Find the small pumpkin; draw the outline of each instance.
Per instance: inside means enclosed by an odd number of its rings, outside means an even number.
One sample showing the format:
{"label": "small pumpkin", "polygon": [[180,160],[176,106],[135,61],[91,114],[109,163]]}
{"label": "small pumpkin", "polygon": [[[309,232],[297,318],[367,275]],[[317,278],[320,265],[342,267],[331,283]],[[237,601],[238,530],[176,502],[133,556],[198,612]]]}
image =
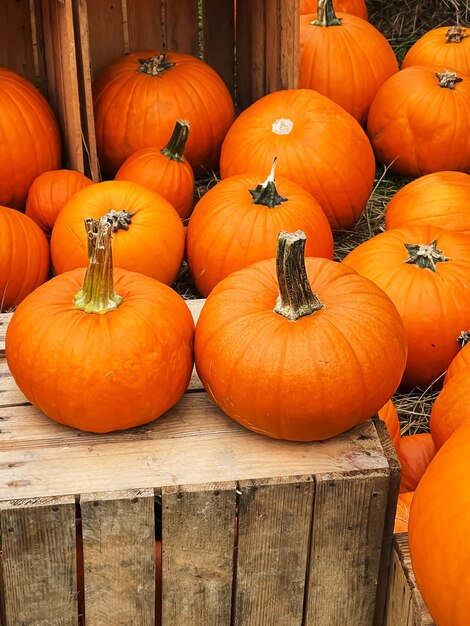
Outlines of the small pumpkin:
{"label": "small pumpkin", "polygon": [[400,444],[400,424],[397,411],[394,404],[392,400],[389,400],[378,412],[378,416],[381,420],[385,422],[388,432],[396,450],[398,451]]}
{"label": "small pumpkin", "polygon": [[[368,16],[367,8],[365,0],[333,0],[333,7],[336,12],[351,14],[367,20]],[[317,0],[300,0],[300,15],[313,14],[317,12]]]}
{"label": "small pumpkin", "polygon": [[451,362],[446,372],[443,383],[444,385],[458,372],[467,367],[470,367],[470,347],[466,347],[470,341],[470,331],[462,331],[457,338],[457,343],[461,348]]}
{"label": "small pumpkin", "polygon": [[402,470],[400,485],[400,492],[407,492],[415,490],[429,464],[436,454],[436,448],[434,442],[430,433],[418,433],[405,436],[401,438],[398,455]]}
{"label": "small pumpkin", "polygon": [[435,446],[438,450],[452,434],[464,423],[470,419],[470,368],[465,368],[456,373],[443,387],[433,404],[430,416],[430,429]]}
{"label": "small pumpkin", "polygon": [[394,530],[394,534],[408,532],[409,520],[411,506],[414,494],[414,490],[413,492],[408,492],[400,493],[398,497],[397,506],[395,517]]}
{"label": "small pumpkin", "polygon": [[402,68],[419,65],[433,66],[438,65],[444,66],[462,74],[470,76],[470,30],[456,24],[452,26],[444,26],[433,29],[427,32],[418,39],[408,51],[405,56],[402,63]]}

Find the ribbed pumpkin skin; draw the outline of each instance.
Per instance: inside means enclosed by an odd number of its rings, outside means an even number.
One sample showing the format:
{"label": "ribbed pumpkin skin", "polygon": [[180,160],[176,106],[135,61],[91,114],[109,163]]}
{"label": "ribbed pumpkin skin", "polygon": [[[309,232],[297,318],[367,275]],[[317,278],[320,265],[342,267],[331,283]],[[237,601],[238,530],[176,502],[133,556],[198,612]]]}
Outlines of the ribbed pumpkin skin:
{"label": "ribbed pumpkin skin", "polygon": [[412,181],[403,187],[393,196],[386,209],[385,222],[387,229],[424,223],[459,232],[470,234],[470,178],[468,174],[461,172],[449,171],[431,173]]}
{"label": "ribbed pumpkin skin", "polygon": [[470,344],[467,344],[461,348],[452,361],[449,366],[445,375],[443,383],[444,385],[448,383],[450,379],[462,370],[470,366],[470,347],[466,347]]}
{"label": "ribbed pumpkin skin", "polygon": [[[277,175],[285,177],[297,183],[312,194],[322,207],[333,229],[346,229],[351,227],[363,211],[372,190],[375,171],[375,161],[370,144],[364,132],[356,120],[330,99],[312,90],[296,89],[275,92],[261,98],[241,113],[228,132],[222,147],[220,167],[222,178],[248,172],[263,177],[270,168],[274,158],[278,157]],[[291,131],[285,134],[275,134],[273,127],[278,119],[286,119],[293,123]]]}
{"label": "ribbed pumpkin skin", "polygon": [[388,79],[379,90],[370,107],[367,125],[367,132],[378,160],[385,165],[390,165],[389,171],[397,175],[415,178],[432,172],[453,170],[470,172],[470,128],[468,122],[468,111],[470,107],[470,77],[462,76],[463,80],[455,85],[455,90],[440,87],[435,73],[447,68],[440,67],[414,66],[402,70]]}
{"label": "ribbed pumpkin skin", "polygon": [[436,455],[426,471],[414,495],[409,520],[409,543],[412,565],[420,592],[429,611],[436,624],[440,626],[467,626],[470,622],[470,571],[468,566],[470,559],[470,423],[460,428]]}
{"label": "ribbed pumpkin skin", "polygon": [[400,492],[407,492],[414,491],[417,487],[426,469],[436,454],[436,448],[432,437],[430,433],[419,433],[402,437],[401,440],[398,455],[402,470],[400,485]]}
{"label": "ribbed pumpkin skin", "polygon": [[312,24],[313,15],[302,16],[300,24],[300,70],[299,83],[300,87],[315,90],[336,102],[362,124],[366,122],[368,111],[377,91],[388,78],[398,71],[398,63],[392,48],[383,35],[368,22],[353,15],[338,13],[337,17],[341,19],[341,25],[324,27]]}
{"label": "ribbed pumpkin skin", "polygon": [[6,354],[9,368],[18,386],[33,405],[57,422],[91,432],[106,432],[125,429],[154,420],[176,403],[187,387],[193,366],[192,345],[194,324],[187,305],[171,288],[143,275],[118,269],[114,273],[116,292],[125,299],[118,308],[104,315],[90,314],[73,309],[73,297],[82,287],[85,270],[81,268],[55,277],[30,295],[15,312],[8,327],[6,338]]}
{"label": "ribbed pumpkin skin", "polygon": [[26,214],[37,223],[49,237],[58,214],[65,204],[73,194],[90,185],[94,184],[92,180],[77,171],[64,169],[45,172],[36,178],[29,189],[26,205]]}
{"label": "ribbed pumpkin skin", "polygon": [[56,220],[51,237],[51,252],[53,268],[57,274],[87,265],[87,237],[83,221],[89,217],[98,218],[106,214],[110,209],[131,211],[135,212],[128,230],[119,230],[113,234],[112,248],[114,265],[135,272],[139,272],[170,285],[178,273],[184,255],[184,228],[176,211],[162,196],[138,184],[126,181],[106,181],[88,187],[75,194],[65,205]]}
{"label": "ribbed pumpkin skin", "polygon": [[49,270],[49,249],[46,237],[39,227],[28,217],[13,209],[0,206],[0,311],[4,311],[16,306],[32,291],[47,279]]}
{"label": "ribbed pumpkin skin", "polygon": [[276,257],[277,235],[282,230],[293,232],[297,229],[303,230],[307,238],[305,255],[333,259],[333,236],[327,219],[317,201],[297,184],[281,177],[276,180],[276,187],[279,194],[289,200],[273,208],[254,204],[249,189],[254,189],[261,181],[255,176],[243,174],[222,180],[202,197],[195,208],[188,225],[186,247],[189,268],[199,293],[206,297],[218,282],[234,271],[261,260]]}
{"label": "ribbed pumpkin skin", "polygon": [[378,415],[381,420],[385,422],[391,439],[393,443],[396,450],[398,451],[400,444],[400,425],[398,415],[394,404],[392,400],[390,400],[378,411]]}
{"label": "ribbed pumpkin skin", "polygon": [[348,268],[330,260],[308,257],[305,261],[309,281],[324,307],[315,313],[292,322],[273,311],[278,295],[275,260],[265,260],[233,273],[218,284],[208,297],[196,325],[195,344],[195,360],[198,373],[208,393],[227,415],[249,429],[274,438],[300,441],[321,440],[334,436],[373,416],[394,393],[401,377],[406,359],[406,340],[399,315],[383,292]]}
{"label": "ribbed pumpkin skin", "polygon": [[[346,13],[360,17],[366,20],[368,17],[367,8],[364,0],[334,0],[333,5],[335,12],[339,12]],[[313,14],[317,12],[317,0],[300,0],[300,15]]]}
{"label": "ribbed pumpkin skin", "polygon": [[427,32],[419,39],[414,44],[408,51],[403,60],[402,65],[403,69],[411,66],[422,65],[432,66],[437,65],[444,66],[463,74],[470,76],[470,29],[462,28],[463,32],[467,34],[459,43],[446,43],[446,35],[449,30],[449,26],[443,26]]}
{"label": "ribbed pumpkin skin", "polygon": [[440,448],[445,442],[462,424],[470,419],[470,369],[466,368],[457,372],[443,387],[433,404],[430,417],[430,429],[436,448]]}
{"label": "ribbed pumpkin skin", "polygon": [[23,210],[30,185],[38,175],[45,171],[59,168],[61,159],[61,141],[58,125],[51,108],[37,88],[18,74],[4,68],[0,68],[0,135],[2,139],[2,148],[0,152],[0,205]]}
{"label": "ribbed pumpkin skin", "polygon": [[[374,282],[386,292],[402,316],[406,330],[408,345],[408,359],[402,386],[403,390],[417,386],[424,390],[445,371],[459,349],[457,339],[462,329],[470,327],[470,293],[468,289],[470,282],[470,239],[464,235],[426,225],[420,225],[415,227],[396,229],[384,232],[361,244],[346,256],[343,262]],[[409,255],[404,244],[429,245],[433,240],[437,240],[437,247],[450,261],[436,263],[436,272],[405,263]]]}
{"label": "ribbed pumpkin skin", "polygon": [[229,92],[222,79],[204,62],[192,56],[171,52],[167,53],[167,60],[176,64],[158,77],[136,72],[140,66],[138,59],[151,57],[159,52],[154,50],[129,54],[108,67],[98,76],[93,89],[97,146],[102,172],[109,177],[113,177],[126,158],[142,148],[164,145],[171,133],[176,119],[184,119],[190,121],[191,131],[185,153],[194,170],[199,174],[217,168],[220,149],[224,137],[234,118],[234,106]]}
{"label": "ribbed pumpkin skin", "polygon": [[192,211],[194,198],[194,174],[191,166],[188,161],[182,162],[169,159],[162,154],[159,148],[144,148],[129,156],[120,167],[114,180],[125,180],[134,182],[144,186],[162,195],[176,210],[182,219],[188,218]]}

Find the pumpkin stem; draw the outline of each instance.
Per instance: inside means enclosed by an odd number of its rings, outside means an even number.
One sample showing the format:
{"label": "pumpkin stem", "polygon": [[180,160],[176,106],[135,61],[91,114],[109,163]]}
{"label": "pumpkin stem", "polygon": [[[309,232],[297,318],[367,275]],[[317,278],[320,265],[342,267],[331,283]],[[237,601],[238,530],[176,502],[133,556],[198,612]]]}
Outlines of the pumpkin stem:
{"label": "pumpkin stem", "polygon": [[468,343],[470,342],[470,331],[461,331],[461,333],[457,339],[457,341],[461,347],[463,347]]}
{"label": "pumpkin stem", "polygon": [[433,240],[429,245],[420,244],[416,245],[404,243],[410,257],[403,262],[415,265],[420,268],[425,269],[429,269],[434,272],[438,271],[435,265],[439,262],[446,262],[452,260],[449,258],[444,256],[441,251],[437,249],[437,241]]}
{"label": "pumpkin stem", "polygon": [[178,120],[175,125],[173,132],[166,146],[161,149],[161,154],[171,160],[182,162],[184,162],[184,157],[183,155],[187,140],[189,135],[190,125],[189,121],[183,120]]}
{"label": "pumpkin stem", "polygon": [[144,73],[148,75],[158,77],[166,71],[175,65],[175,63],[166,60],[166,53],[163,52],[152,57],[142,59],[138,59],[140,66],[136,71],[140,73]]}
{"label": "pumpkin stem", "polygon": [[107,214],[103,216],[110,225],[113,233],[120,229],[124,230],[128,230],[132,222],[131,218],[133,217],[135,213],[123,210],[117,212],[113,209],[110,209]]}
{"label": "pumpkin stem", "polygon": [[342,20],[336,16],[335,12],[333,7],[332,0],[318,0],[317,9],[317,19],[311,22],[312,25],[324,27],[334,26],[341,25]]}
{"label": "pumpkin stem", "polygon": [[448,69],[443,72],[434,74],[439,78],[439,86],[444,88],[448,88],[454,91],[455,87],[455,84],[464,80],[454,72],[450,72]]}
{"label": "pumpkin stem", "polygon": [[112,227],[105,216],[97,220],[90,218],[85,219],[85,226],[88,237],[88,255],[89,259],[82,288],[74,297],[73,304],[76,309],[89,313],[104,314],[117,308],[124,299],[114,291],[111,238]]}
{"label": "pumpkin stem", "polygon": [[298,230],[294,233],[283,231],[279,232],[277,248],[276,263],[277,276],[279,287],[279,296],[273,311],[291,321],[296,321],[298,318],[312,314],[324,307],[318,297],[312,290],[307,276],[304,257],[306,237],[302,231]]}
{"label": "pumpkin stem", "polygon": [[277,157],[275,157],[273,163],[270,173],[266,180],[262,183],[258,184],[255,189],[250,189],[249,191],[253,198],[253,204],[262,205],[272,209],[288,200],[288,199],[279,195],[276,188],[274,175],[277,161]]}
{"label": "pumpkin stem", "polygon": [[464,29],[458,24],[457,25],[451,26],[446,33],[446,43],[460,43],[465,38],[469,36]]}

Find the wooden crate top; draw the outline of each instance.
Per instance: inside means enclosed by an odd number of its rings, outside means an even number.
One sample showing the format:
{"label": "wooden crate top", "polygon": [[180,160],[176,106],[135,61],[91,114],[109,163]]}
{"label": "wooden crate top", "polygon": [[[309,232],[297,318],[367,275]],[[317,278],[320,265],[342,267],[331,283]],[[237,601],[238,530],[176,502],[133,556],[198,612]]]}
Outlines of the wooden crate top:
{"label": "wooden crate top", "polygon": [[[388,464],[373,422],[369,421],[336,438],[324,442],[302,443],[279,441],[255,434],[229,419],[217,408],[205,392],[195,372],[188,390],[177,405],[160,418],[149,424],[125,431],[103,434],[87,433],[55,423],[30,405],[11,377],[4,356],[4,336],[11,314],[1,314],[0,319],[0,443],[2,480],[0,484],[0,500],[81,494],[88,492],[116,491],[137,488],[154,488],[267,478],[360,473],[388,470]],[[188,301],[188,305],[196,320],[204,300]]]}

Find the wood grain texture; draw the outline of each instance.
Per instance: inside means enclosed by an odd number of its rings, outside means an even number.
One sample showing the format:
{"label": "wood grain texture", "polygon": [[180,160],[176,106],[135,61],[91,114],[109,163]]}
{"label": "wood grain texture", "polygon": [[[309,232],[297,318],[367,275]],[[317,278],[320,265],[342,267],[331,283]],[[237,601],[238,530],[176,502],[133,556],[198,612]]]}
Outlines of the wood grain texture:
{"label": "wood grain texture", "polygon": [[351,626],[372,626],[374,614],[389,477],[388,468],[375,472],[357,472],[316,476],[316,482],[312,546],[310,564],[306,618],[305,626],[329,626],[333,624],[347,624]]}
{"label": "wood grain texture", "polygon": [[0,313],[0,358],[5,357],[5,339],[7,327],[10,320],[13,314],[11,311],[6,313]]}
{"label": "wood grain texture", "polygon": [[162,590],[163,602],[162,611],[162,624],[177,624],[181,626],[217,626],[230,624],[233,568],[234,525],[236,501],[236,483],[216,483],[195,487],[183,486],[162,488]]}
{"label": "wood grain texture", "polygon": [[154,0],[150,2],[147,0],[127,0],[127,18],[128,40],[129,52],[143,51],[153,49],[162,49],[164,44],[163,39],[162,16],[162,4],[161,0]]}
{"label": "wood grain texture", "polygon": [[257,626],[280,623],[284,626],[299,626],[302,621],[306,569],[311,527],[314,493],[313,477],[300,477],[296,479],[257,481],[244,481],[240,483],[238,528],[237,567],[234,626]]}
{"label": "wood grain texture", "polygon": [[73,497],[59,498],[31,499],[21,502],[0,502],[0,523],[2,543],[3,588],[5,616],[5,626],[35,625],[40,626],[76,626],[78,622],[75,541],[75,501]]}
{"label": "wood grain texture", "polygon": [[86,623],[100,625],[127,626],[132,623],[141,626],[155,626],[155,550],[154,499],[153,490],[132,490],[124,493],[89,493],[80,497],[82,523],[85,591],[85,613]]}
{"label": "wood grain texture", "polygon": [[236,27],[236,46],[237,54],[236,61],[237,107],[240,111],[246,108],[254,101],[265,95],[265,43],[266,35],[265,0],[237,0]]}
{"label": "wood grain texture", "polygon": [[0,3],[0,65],[16,72],[20,74],[38,86],[34,60],[33,49],[32,26],[29,2],[24,0],[20,2],[16,0],[2,0]]}
{"label": "wood grain texture", "polygon": [[196,56],[199,56],[199,35],[198,12],[198,0],[163,0],[163,13],[164,35],[165,46],[168,51],[175,51]]}
{"label": "wood grain texture", "polygon": [[93,79],[105,66],[125,55],[125,42],[123,22],[122,5],[120,0],[87,0],[88,25],[89,31],[91,68],[91,74]]}
{"label": "wood grain texture", "polygon": [[300,18],[299,0],[266,0],[266,60],[265,93],[269,93],[283,89],[297,88],[299,80],[299,60],[300,46],[299,42]]}
{"label": "wood grain texture", "polygon": [[219,75],[224,81],[233,97],[235,96],[235,47],[234,0],[202,0],[203,45],[204,59]]}
{"label": "wood grain texture", "polygon": [[393,550],[391,558],[390,567],[389,584],[385,617],[384,626],[408,626],[411,600],[411,590],[403,570],[403,565],[396,550]]}

